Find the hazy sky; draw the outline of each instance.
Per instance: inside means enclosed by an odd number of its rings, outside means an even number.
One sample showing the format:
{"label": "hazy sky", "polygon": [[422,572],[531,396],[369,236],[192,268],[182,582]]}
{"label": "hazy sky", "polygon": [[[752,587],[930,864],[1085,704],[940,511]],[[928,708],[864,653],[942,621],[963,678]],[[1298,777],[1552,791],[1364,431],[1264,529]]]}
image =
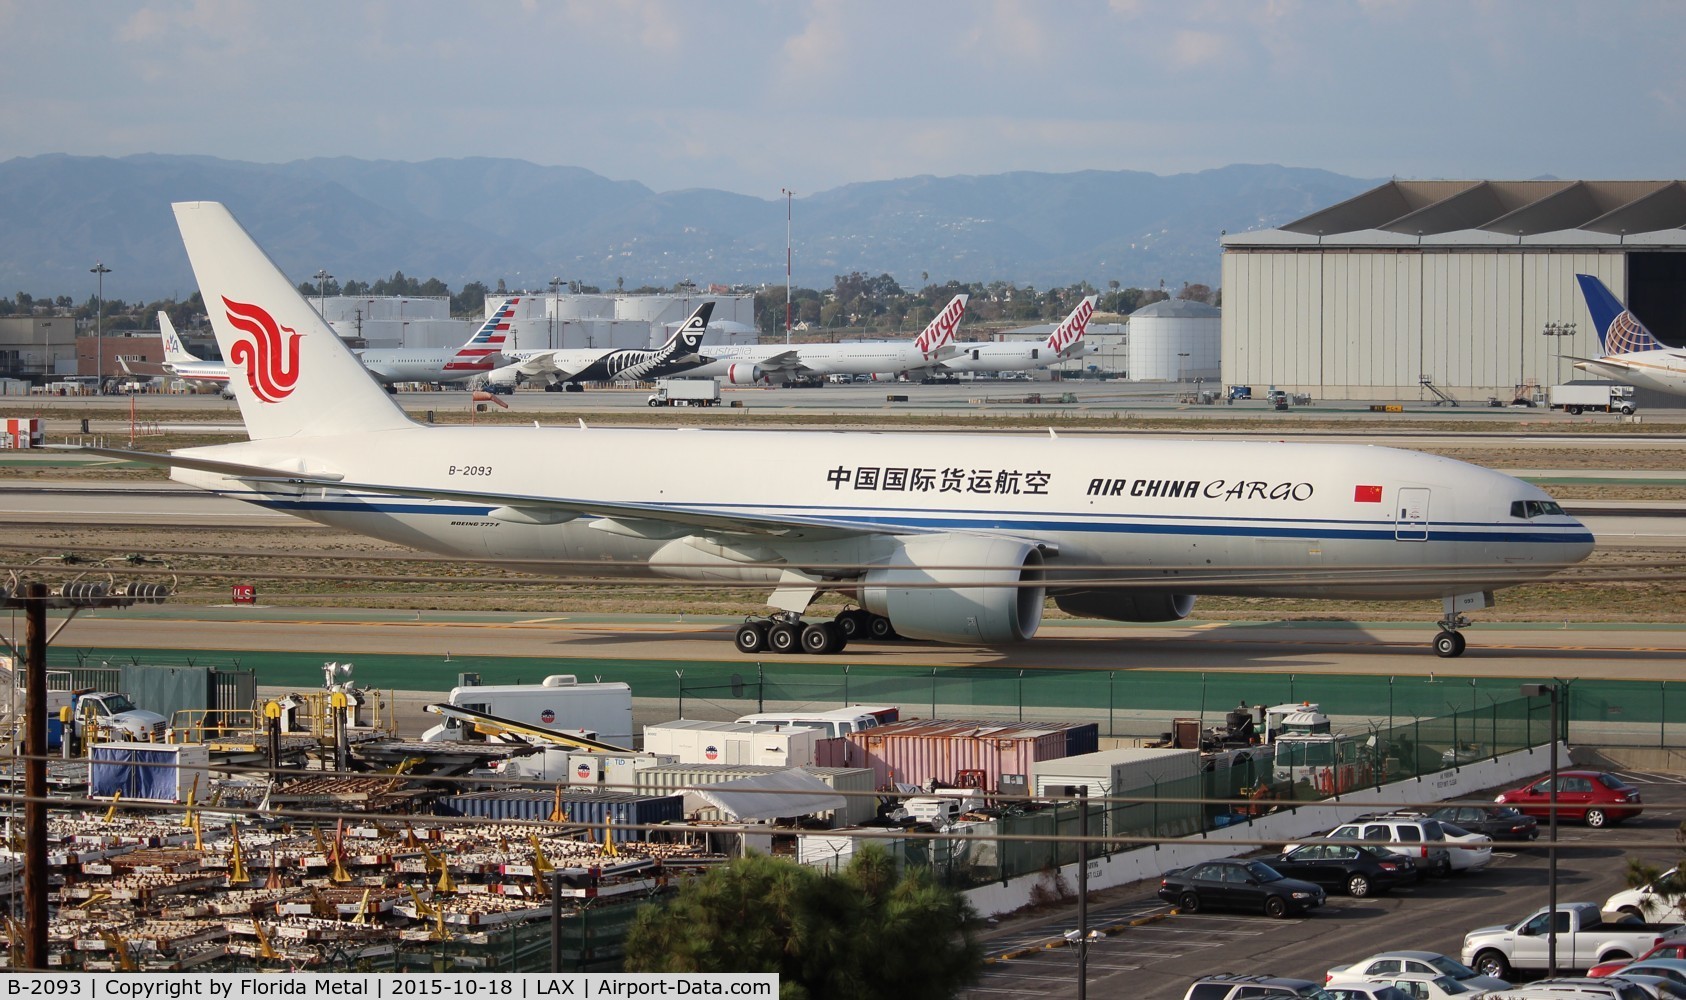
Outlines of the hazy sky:
{"label": "hazy sky", "polygon": [[1132,169],[1167,174],[1248,162],[1317,167],[1355,176],[1677,178],[1686,175],[1686,4],[1666,2],[1211,0],[537,0],[187,0],[66,2],[0,0],[0,159],[41,154],[191,153],[267,163],[330,155],[406,161],[484,155],[579,167],[660,190],[706,187],[776,198],[782,186],[803,195],[853,181],[1024,170]]}

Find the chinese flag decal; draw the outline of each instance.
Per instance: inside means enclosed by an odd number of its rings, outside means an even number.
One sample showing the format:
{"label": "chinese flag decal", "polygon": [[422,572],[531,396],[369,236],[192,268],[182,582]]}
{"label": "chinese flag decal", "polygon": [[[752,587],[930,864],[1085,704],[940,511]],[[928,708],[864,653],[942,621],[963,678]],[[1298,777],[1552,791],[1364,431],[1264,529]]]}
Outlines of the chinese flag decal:
{"label": "chinese flag decal", "polygon": [[1382,486],[1370,485],[1356,485],[1354,495],[1354,502],[1365,503],[1381,503],[1383,490]]}

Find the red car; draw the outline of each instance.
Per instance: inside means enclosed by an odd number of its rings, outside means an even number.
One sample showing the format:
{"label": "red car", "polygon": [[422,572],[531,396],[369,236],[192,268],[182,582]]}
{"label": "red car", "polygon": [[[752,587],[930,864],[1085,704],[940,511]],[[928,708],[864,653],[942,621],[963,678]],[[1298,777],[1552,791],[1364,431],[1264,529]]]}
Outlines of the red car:
{"label": "red car", "polygon": [[1637,959],[1623,959],[1605,963],[1592,967],[1586,975],[1590,978],[1597,978],[1615,975],[1618,970],[1639,961],[1644,961],[1656,958],[1675,959],[1686,959],[1686,941],[1673,941],[1657,945],[1648,952]]}
{"label": "red car", "polygon": [[[1640,815],[1642,811],[1640,791],[1615,776],[1604,772],[1571,770],[1559,772],[1557,797],[1559,820],[1580,819],[1591,827],[1601,827]],[[1516,808],[1525,814],[1548,819],[1552,780],[1545,778],[1525,787],[1500,794],[1496,801]]]}

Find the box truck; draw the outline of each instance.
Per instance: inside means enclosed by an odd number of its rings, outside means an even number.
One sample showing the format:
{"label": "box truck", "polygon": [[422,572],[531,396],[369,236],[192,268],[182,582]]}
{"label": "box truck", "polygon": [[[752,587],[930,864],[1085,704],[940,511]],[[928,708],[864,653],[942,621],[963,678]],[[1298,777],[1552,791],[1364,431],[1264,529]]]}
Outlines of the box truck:
{"label": "box truck", "polygon": [[1632,414],[1637,408],[1633,399],[1634,387],[1604,383],[1572,383],[1550,387],[1549,392],[1549,406],[1553,409],[1561,409],[1570,414],[1577,414],[1588,411]]}

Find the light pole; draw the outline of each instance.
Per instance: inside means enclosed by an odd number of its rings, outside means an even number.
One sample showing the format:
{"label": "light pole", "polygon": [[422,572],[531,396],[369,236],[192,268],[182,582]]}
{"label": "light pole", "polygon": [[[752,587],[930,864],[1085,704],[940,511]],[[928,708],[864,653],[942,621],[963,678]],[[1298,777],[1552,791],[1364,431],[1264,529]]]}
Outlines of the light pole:
{"label": "light pole", "polygon": [[552,295],[552,300],[549,319],[548,346],[551,350],[555,348],[555,337],[556,315],[559,309],[559,288],[563,281],[558,277],[554,277],[548,282]]}
{"label": "light pole", "polygon": [[1557,864],[1559,775],[1557,750],[1559,734],[1559,688],[1557,684],[1521,684],[1521,693],[1526,697],[1548,696],[1550,700],[1549,794],[1548,847],[1548,976],[1555,976],[1557,965]]}
{"label": "light pole", "polygon": [[1548,322],[1542,331],[1544,335],[1553,339],[1554,347],[1554,359],[1553,378],[1554,384],[1558,379],[1561,362],[1561,337],[1574,337],[1576,325],[1574,322],[1565,323],[1553,322]]}
{"label": "light pole", "polygon": [[97,394],[104,395],[103,350],[103,275],[112,271],[97,260],[95,267],[90,269],[90,273],[95,273],[97,277],[96,352],[96,362]]}
{"label": "light pole", "polygon": [[320,268],[313,276],[319,281],[319,304],[318,308],[319,316],[323,314],[325,303],[325,282],[333,277],[324,268]]}
{"label": "light pole", "polygon": [[786,196],[787,202],[787,303],[785,325],[786,346],[790,345],[792,330],[792,255],[791,228],[793,191],[781,188],[781,192]]}
{"label": "light pole", "polygon": [[1178,352],[1178,386],[1180,391],[1185,378],[1185,371],[1186,359],[1190,356],[1190,352]]}

